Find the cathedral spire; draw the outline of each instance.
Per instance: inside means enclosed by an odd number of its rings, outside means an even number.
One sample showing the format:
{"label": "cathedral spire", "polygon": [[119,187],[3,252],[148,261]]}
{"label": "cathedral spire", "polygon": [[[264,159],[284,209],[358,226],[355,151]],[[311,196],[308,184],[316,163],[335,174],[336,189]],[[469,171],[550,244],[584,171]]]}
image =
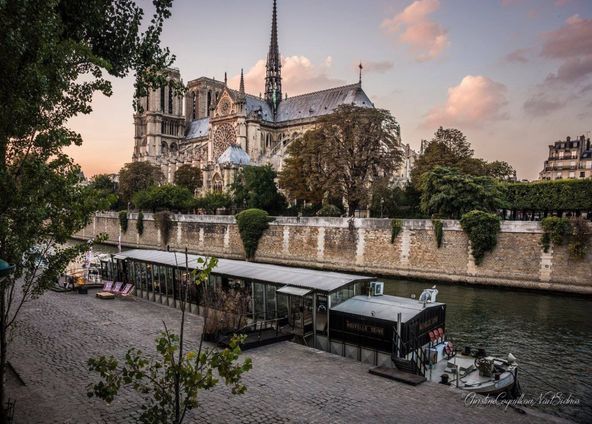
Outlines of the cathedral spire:
{"label": "cathedral spire", "polygon": [[359,84],[361,87],[362,83],[362,73],[363,67],[362,62],[360,62],[359,67]]}
{"label": "cathedral spire", "polygon": [[244,95],[245,93],[244,73],[242,68],[241,67],[240,85],[239,91],[241,95]]}
{"label": "cathedral spire", "polygon": [[279,50],[277,23],[277,0],[274,0],[273,7],[271,37],[270,45],[266,65],[266,76],[265,99],[271,106],[274,116],[282,99],[281,76],[281,58]]}

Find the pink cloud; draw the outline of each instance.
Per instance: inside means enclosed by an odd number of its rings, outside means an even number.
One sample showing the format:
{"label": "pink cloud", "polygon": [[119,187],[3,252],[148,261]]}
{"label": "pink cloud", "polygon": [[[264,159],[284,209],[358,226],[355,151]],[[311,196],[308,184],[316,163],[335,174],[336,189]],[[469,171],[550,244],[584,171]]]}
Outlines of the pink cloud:
{"label": "pink cloud", "polygon": [[438,10],[440,6],[439,0],[416,0],[400,13],[389,19],[386,19],[382,22],[381,27],[385,33],[396,36],[399,42],[408,45],[411,51],[414,55],[417,61],[425,61],[435,59],[448,47],[449,43],[447,30],[435,22],[429,19],[429,15]]}
{"label": "pink cloud", "polygon": [[574,15],[567,19],[565,25],[557,30],[544,34],[544,42],[541,55],[548,58],[569,58],[585,54],[592,54],[592,19],[581,19],[578,15]]}
{"label": "pink cloud", "polygon": [[469,127],[478,127],[482,122],[506,119],[507,115],[504,111],[507,102],[505,85],[496,82],[487,77],[467,75],[463,78],[459,85],[449,88],[447,101],[444,105],[433,108],[425,117],[422,127],[452,126]]}
{"label": "pink cloud", "polygon": [[[286,57],[282,57],[282,86],[283,92],[292,96],[328,88],[345,84],[346,82],[342,80],[333,78],[328,74],[332,64],[332,59],[329,55],[321,64],[314,64],[311,60],[304,56],[290,56]],[[266,61],[262,58],[252,67],[245,71],[245,90],[249,93],[256,95],[264,92],[265,85],[266,65]],[[236,75],[229,79],[229,86],[236,89],[239,88],[240,75]]]}

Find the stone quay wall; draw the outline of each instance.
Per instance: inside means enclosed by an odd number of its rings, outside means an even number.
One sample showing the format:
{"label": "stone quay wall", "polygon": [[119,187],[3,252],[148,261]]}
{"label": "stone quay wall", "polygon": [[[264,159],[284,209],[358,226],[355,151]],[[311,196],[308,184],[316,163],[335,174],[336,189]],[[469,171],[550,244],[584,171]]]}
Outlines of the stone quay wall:
{"label": "stone quay wall", "polygon": [[[475,284],[515,287],[575,293],[592,294],[592,245],[585,259],[571,259],[565,246],[552,246],[546,254],[540,244],[542,230],[539,222],[503,221],[495,250],[489,253],[478,267],[470,254],[470,244],[458,221],[445,220],[442,246],[438,249],[431,220],[403,220],[403,229],[391,244],[391,221],[386,219],[309,218],[279,217],[272,222],[260,241],[255,261],[276,264],[386,276]],[[184,250],[186,246],[191,253],[234,259],[244,259],[244,251],[234,216],[175,215],[168,243],[172,250]],[[121,233],[117,213],[99,213],[94,216],[92,223],[73,237],[80,239],[88,239],[105,232],[108,244],[117,244],[120,236],[122,247],[164,249],[165,244],[151,214],[144,214],[144,231],[141,237],[136,230],[137,213],[129,214],[127,233]]]}

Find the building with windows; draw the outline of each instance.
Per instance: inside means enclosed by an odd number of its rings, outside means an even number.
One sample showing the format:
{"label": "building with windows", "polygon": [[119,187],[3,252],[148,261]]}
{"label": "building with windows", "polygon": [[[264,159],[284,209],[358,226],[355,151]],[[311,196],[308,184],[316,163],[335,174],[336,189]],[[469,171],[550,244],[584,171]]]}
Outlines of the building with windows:
{"label": "building with windows", "polygon": [[[160,166],[168,181],[172,182],[177,168],[185,164],[199,167],[203,173],[203,191],[223,190],[233,183],[237,169],[248,164],[259,165],[270,164],[277,170],[281,170],[287,146],[295,139],[314,126],[320,117],[332,113],[338,106],[346,104],[364,107],[375,107],[362,88],[361,72],[357,83],[287,98],[282,91],[281,59],[278,41],[277,5],[275,0],[273,6],[271,38],[266,64],[265,93],[256,96],[247,93],[242,72],[239,91],[228,88],[226,75],[223,81],[202,77],[187,82],[185,98],[175,95],[172,84],[150,92],[139,101],[144,111],[135,115],[135,146],[133,156],[133,161],[148,161]],[[168,71],[167,79],[181,82],[180,70],[173,69]]]}
{"label": "building with windows", "polygon": [[549,154],[548,158],[544,163],[544,167],[538,176],[542,180],[571,179],[583,179],[592,177],[592,147],[590,139],[583,135],[575,139],[568,137],[563,141],[557,141],[553,144],[549,146]]}

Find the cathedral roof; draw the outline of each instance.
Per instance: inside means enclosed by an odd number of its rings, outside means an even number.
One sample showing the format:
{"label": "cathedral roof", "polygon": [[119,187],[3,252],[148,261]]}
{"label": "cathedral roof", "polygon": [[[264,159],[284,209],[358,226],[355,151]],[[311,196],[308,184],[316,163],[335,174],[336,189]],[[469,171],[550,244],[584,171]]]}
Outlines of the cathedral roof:
{"label": "cathedral roof", "polygon": [[209,117],[208,117],[192,121],[188,127],[186,135],[186,139],[194,139],[204,137],[208,135],[209,127]]}
{"label": "cathedral roof", "polygon": [[333,88],[315,92],[292,97],[284,100],[280,103],[275,122],[281,122],[318,117],[332,113],[339,105],[353,105],[361,107],[375,107],[362,88],[360,84],[352,84],[344,86]]}
{"label": "cathedral roof", "polygon": [[218,164],[222,165],[226,164],[241,165],[249,165],[251,160],[249,156],[240,146],[234,144],[230,145],[218,159]]}

